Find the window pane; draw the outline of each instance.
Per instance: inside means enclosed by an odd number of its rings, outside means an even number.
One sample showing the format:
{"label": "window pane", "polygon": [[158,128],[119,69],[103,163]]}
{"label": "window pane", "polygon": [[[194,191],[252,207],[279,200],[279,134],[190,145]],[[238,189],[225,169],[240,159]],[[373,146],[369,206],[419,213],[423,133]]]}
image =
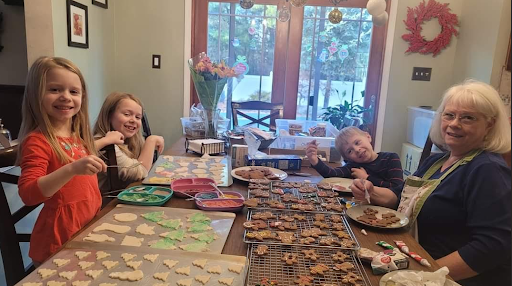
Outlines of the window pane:
{"label": "window pane", "polygon": [[219,3],[217,2],[210,2],[208,9],[209,10],[209,14],[218,14],[219,12]]}

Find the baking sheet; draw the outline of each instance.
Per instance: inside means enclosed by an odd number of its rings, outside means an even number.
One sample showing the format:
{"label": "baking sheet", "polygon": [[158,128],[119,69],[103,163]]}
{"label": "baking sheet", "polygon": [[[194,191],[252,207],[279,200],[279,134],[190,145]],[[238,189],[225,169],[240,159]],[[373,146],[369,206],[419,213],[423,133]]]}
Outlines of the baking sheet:
{"label": "baking sheet", "polygon": [[[122,234],[118,234],[111,231],[105,230],[96,233],[101,234],[106,234],[111,237],[115,238],[115,242],[103,242],[99,243],[91,242],[85,242],[83,243],[94,244],[114,245],[121,246],[122,239],[127,235],[145,238],[141,247],[130,247],[135,249],[139,248],[144,249],[150,249],[148,242],[163,239],[158,234],[171,231],[171,229],[166,228],[148,220],[140,216],[142,214],[159,211],[163,211],[166,216],[170,219],[181,219],[184,225],[180,228],[185,230],[188,224],[186,216],[198,213],[203,213],[211,219],[211,227],[214,229],[207,232],[213,232],[219,237],[208,245],[209,253],[221,253],[233,223],[236,216],[234,213],[224,212],[215,212],[190,209],[159,207],[137,206],[119,204],[104,216],[94,223],[72,240],[76,242],[83,242],[83,238],[87,236],[96,227],[103,223],[107,223],[130,226],[132,228],[126,233]],[[119,222],[114,219],[114,215],[119,213],[133,213],[137,215],[137,220],[130,222]],[[156,234],[150,235],[143,235],[136,232],[136,227],[144,223],[150,226],[155,226],[154,230]],[[197,242],[198,241],[189,236],[181,242],[177,242],[176,246]],[[168,250],[160,249],[161,253]],[[186,232],[187,236],[192,233]]]}
{"label": "baking sheet", "polygon": [[[308,187],[312,187],[316,189],[316,191],[311,193],[301,193],[298,188],[290,188],[276,187],[272,183],[270,190],[262,190],[264,191],[268,191],[270,195],[268,198],[258,197],[260,204],[256,207],[251,209],[266,209],[275,210],[275,208],[271,208],[267,205],[260,205],[263,203],[273,200],[283,203],[285,206],[285,210],[296,211],[300,211],[291,208],[292,205],[298,203],[290,202],[283,202],[281,195],[270,192],[273,189],[279,188],[284,190],[284,192],[292,194],[300,200],[304,199],[313,201],[315,209],[312,211],[303,211],[306,212],[314,212],[335,213],[344,213],[344,205],[340,203],[339,197],[335,197],[333,201],[337,205],[343,206],[342,212],[340,212],[333,210],[326,210],[328,209],[321,204],[326,203],[329,198],[325,197],[321,197],[317,195],[318,191],[319,191],[316,184],[303,183],[303,186]],[[248,199],[255,197],[252,189],[249,189],[248,194]]]}
{"label": "baking sheet", "polygon": [[[213,178],[214,172],[210,171],[211,167],[215,167],[215,164],[220,163],[224,164],[221,174],[222,178],[219,180],[214,179],[217,183],[217,185],[227,187],[234,183],[231,174],[231,159],[226,156],[210,156],[206,158],[198,157],[172,156],[166,155],[160,155],[157,160],[153,165],[147,177],[142,182],[143,184],[154,185],[160,185],[169,186],[173,180],[181,178],[188,178],[205,177],[194,173],[191,170],[198,169],[196,163],[204,163],[208,167],[202,169],[206,171],[207,178]],[[184,173],[175,171],[182,168],[185,168],[189,170],[185,172],[189,175],[180,175]]]}
{"label": "baking sheet", "polygon": [[[294,286],[298,285],[295,281],[299,275],[312,276],[315,280],[309,285],[314,286],[318,286],[330,284],[340,286],[347,286],[352,284],[342,282],[342,278],[346,273],[332,269],[334,265],[342,262],[335,262],[331,256],[339,251],[351,256],[344,260],[353,264],[356,268],[352,272],[362,277],[363,281],[357,281],[359,285],[371,286],[369,279],[360,261],[354,251],[326,248],[314,248],[319,258],[314,262],[306,259],[301,251],[311,249],[309,247],[278,245],[268,245],[268,254],[260,256],[256,254],[257,244],[253,244],[248,250],[248,257],[250,261],[246,286],[255,286],[265,278],[278,281],[278,286]],[[318,264],[324,264],[330,268],[324,275],[312,275],[309,268]],[[281,260],[284,253],[289,253],[296,254],[298,262],[290,267]]]}
{"label": "baking sheet", "polygon": [[[192,286],[203,285],[194,280],[195,275],[210,275],[210,281],[205,285],[219,285],[218,278],[235,278],[232,286],[239,286],[243,285],[247,271],[247,258],[242,256],[237,256],[217,254],[197,253],[186,253],[178,251],[169,251],[163,252],[157,249],[137,249],[132,247],[103,245],[92,245],[85,243],[78,243],[72,242],[66,246],[70,248],[63,249],[53,257],[47,261],[17,284],[22,285],[27,282],[43,282],[43,286],[49,281],[53,281],[66,282],[66,285],[70,285],[74,281],[92,281],[89,286],[98,285],[101,283],[117,283],[117,285],[153,285],[157,283],[166,283],[169,285],[176,285],[176,280],[193,278]],[[109,273],[116,272],[133,271],[133,269],[127,266],[121,256],[124,252],[138,255],[130,261],[143,261],[141,265],[138,269],[144,273],[144,277],[138,281],[131,282],[110,278]],[[37,272],[38,269],[50,269],[57,270],[57,273],[43,280]],[[76,271],[78,272],[72,280],[67,280],[58,276],[58,273],[65,271]],[[98,270],[100,269],[104,271],[94,280],[90,277],[85,275],[86,270]],[[175,268],[190,266],[190,276],[176,274]],[[197,259],[208,259],[207,263],[204,269],[192,265],[192,261]],[[119,263],[114,267],[108,270],[100,263],[105,260],[118,261]],[[228,267],[236,264],[241,265],[245,265],[240,274],[228,271]],[[153,278],[153,273],[170,272],[165,282],[157,279]],[[216,265],[220,265],[222,269],[222,274],[215,274],[207,273],[208,268]],[[92,267],[82,270],[78,265],[79,261],[96,262]],[[70,259],[70,262],[63,266],[58,267],[53,263],[53,259]],[[171,269],[170,269],[162,263],[167,259],[180,261],[179,263]],[[96,252],[101,250],[112,255],[108,257],[100,260],[96,260]],[[92,253],[80,261],[75,255],[75,251],[83,251]],[[142,258],[146,254],[160,254],[153,263]]]}
{"label": "baking sheet", "polygon": [[[331,238],[337,241],[342,241],[334,233],[336,230],[330,228],[328,229],[323,228],[322,230],[328,234],[315,238],[315,242],[307,245],[299,243],[301,238],[302,238],[301,233],[305,230],[319,227],[314,225],[315,219],[315,213],[308,212],[300,213],[307,218],[303,221],[295,220],[291,222],[297,226],[296,230],[285,229],[284,232],[293,232],[297,240],[293,243],[288,245],[302,245],[308,247],[327,247],[340,249],[341,248],[358,250],[360,246],[351,229],[350,226],[343,215],[339,215],[342,220],[341,224],[345,226],[346,230],[345,231],[351,238],[351,240],[355,242],[355,246],[346,248],[337,245],[333,246],[320,245],[319,243],[320,239]],[[275,227],[270,227],[270,223],[279,221],[282,222],[286,222],[279,218],[283,215],[292,216],[298,212],[284,211],[270,211],[276,218],[266,220],[267,226],[266,230],[270,230],[274,233],[281,230]],[[272,239],[265,239],[261,241],[254,238],[247,238],[247,232],[257,232],[251,229],[246,229],[244,233],[244,242],[249,243],[280,244],[285,244],[278,240]],[[247,220],[252,220],[252,216],[257,213],[268,212],[268,210],[259,210],[259,211],[252,209],[247,216]],[[325,222],[332,227],[331,214],[323,213],[325,216]],[[264,230],[262,228],[258,231]]]}

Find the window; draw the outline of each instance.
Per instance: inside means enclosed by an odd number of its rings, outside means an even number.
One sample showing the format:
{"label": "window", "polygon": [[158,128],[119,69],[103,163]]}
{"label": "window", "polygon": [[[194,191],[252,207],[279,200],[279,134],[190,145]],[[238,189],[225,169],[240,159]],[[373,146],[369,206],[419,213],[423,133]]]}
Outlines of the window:
{"label": "window", "polygon": [[[219,104],[222,116],[231,118],[230,105],[232,101],[257,100],[284,104],[284,117],[313,120],[318,120],[324,111],[324,107],[336,105],[345,101],[367,107],[371,106],[376,112],[380,85],[385,31],[385,27],[373,27],[371,17],[366,10],[366,0],[349,0],[341,2],[340,9],[344,15],[343,20],[340,24],[332,24],[326,19],[333,6],[329,0],[309,0],[305,8],[296,8],[287,4],[291,11],[290,21],[282,22],[278,20],[278,12],[285,1],[265,0],[259,1],[250,9],[242,9],[236,0],[195,0],[193,8],[193,29],[192,55],[205,51],[215,61],[224,60],[231,66],[239,65],[248,70],[242,79],[235,79],[226,86]],[[373,112],[366,115],[371,133],[375,134],[376,119]],[[192,87],[191,103],[199,103]],[[266,114],[252,114],[261,118]]]}

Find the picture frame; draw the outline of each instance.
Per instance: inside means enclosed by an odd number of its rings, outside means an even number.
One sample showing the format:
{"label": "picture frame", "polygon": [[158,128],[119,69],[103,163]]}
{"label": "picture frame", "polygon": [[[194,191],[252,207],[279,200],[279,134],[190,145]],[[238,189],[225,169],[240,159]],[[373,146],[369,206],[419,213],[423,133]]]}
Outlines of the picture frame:
{"label": "picture frame", "polygon": [[106,9],[108,9],[108,0],[92,0],[92,4],[100,7]]}
{"label": "picture frame", "polygon": [[87,6],[72,0],[67,0],[67,26],[68,42],[68,46],[88,49],[89,47],[88,18],[88,8]]}

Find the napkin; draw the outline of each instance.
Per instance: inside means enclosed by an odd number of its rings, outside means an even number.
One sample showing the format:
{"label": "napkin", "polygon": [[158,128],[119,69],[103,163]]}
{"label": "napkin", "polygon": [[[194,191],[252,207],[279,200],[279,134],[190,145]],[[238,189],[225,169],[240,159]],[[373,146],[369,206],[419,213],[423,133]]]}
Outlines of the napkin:
{"label": "napkin", "polygon": [[399,271],[395,272],[384,281],[385,285],[408,286],[443,286],[446,280],[446,276],[450,272],[446,266],[441,268],[434,272],[428,272],[422,271],[418,272],[408,271]]}

